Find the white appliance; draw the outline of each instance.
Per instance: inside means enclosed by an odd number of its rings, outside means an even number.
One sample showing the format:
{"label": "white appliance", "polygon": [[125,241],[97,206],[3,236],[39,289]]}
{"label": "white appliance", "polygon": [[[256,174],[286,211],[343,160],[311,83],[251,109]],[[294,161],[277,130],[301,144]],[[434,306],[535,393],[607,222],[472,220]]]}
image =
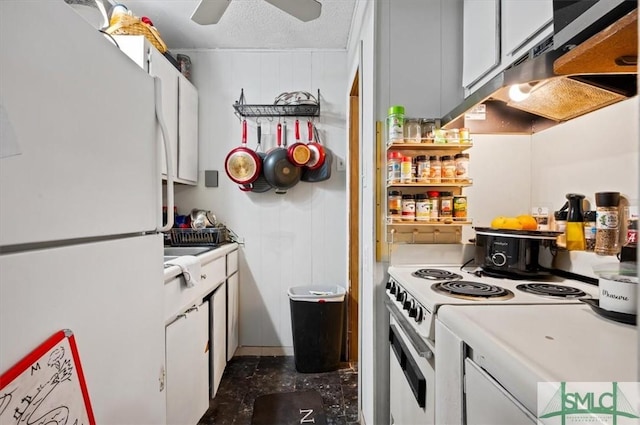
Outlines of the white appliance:
{"label": "white appliance", "polygon": [[437,264],[422,263],[392,264],[388,270],[389,275],[385,303],[390,314],[390,404],[391,422],[398,425],[420,423],[461,423],[453,421],[450,412],[456,412],[462,408],[457,394],[461,387],[456,379],[457,363],[448,354],[461,352],[460,346],[449,346],[446,340],[442,347],[436,337],[436,323],[439,309],[443,306],[473,306],[484,305],[494,308],[509,306],[553,304],[582,304],[580,299],[597,297],[598,290],[597,286],[580,281],[553,276],[542,281],[520,280],[488,276],[477,268],[443,263]]}
{"label": "white appliance", "polygon": [[[165,363],[163,297],[162,181],[157,133],[162,126],[156,118],[155,95],[158,84],[63,1],[1,1],[0,11],[0,373],[7,370],[55,332],[67,328],[74,333],[96,422],[102,424],[165,424],[165,394],[162,389]],[[168,181],[167,201],[173,203],[172,182]]]}

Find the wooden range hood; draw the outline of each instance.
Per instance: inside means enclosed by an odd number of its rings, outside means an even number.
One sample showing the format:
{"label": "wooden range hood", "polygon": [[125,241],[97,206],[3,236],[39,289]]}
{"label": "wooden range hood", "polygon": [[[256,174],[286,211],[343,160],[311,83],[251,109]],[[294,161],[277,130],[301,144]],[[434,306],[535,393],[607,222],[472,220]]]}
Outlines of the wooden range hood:
{"label": "wooden range hood", "polygon": [[[638,16],[637,8],[568,51],[552,50],[513,66],[504,71],[466,98],[464,102],[442,118],[443,128],[468,127],[472,133],[508,133],[531,134],[620,101],[637,94]],[[521,85],[531,91],[526,101],[514,102],[509,97],[508,92],[511,85]],[[486,115],[484,119],[464,119],[467,112],[476,109],[482,103]]]}

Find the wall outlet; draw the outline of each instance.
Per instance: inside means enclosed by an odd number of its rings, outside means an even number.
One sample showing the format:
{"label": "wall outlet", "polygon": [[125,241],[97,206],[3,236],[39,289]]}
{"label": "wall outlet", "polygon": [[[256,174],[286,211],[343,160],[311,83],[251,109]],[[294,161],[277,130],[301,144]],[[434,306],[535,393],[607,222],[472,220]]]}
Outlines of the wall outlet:
{"label": "wall outlet", "polygon": [[345,159],[344,159],[340,157],[336,156],[336,167],[337,171],[344,171],[346,170],[346,166]]}

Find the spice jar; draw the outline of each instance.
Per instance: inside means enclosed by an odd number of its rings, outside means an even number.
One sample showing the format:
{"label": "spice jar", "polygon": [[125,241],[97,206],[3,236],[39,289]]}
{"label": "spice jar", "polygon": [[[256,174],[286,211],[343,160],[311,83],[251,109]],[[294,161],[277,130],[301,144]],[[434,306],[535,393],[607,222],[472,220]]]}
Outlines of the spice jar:
{"label": "spice jar", "polygon": [[441,183],[441,176],[442,164],[438,156],[430,156],[429,161],[429,183]]}
{"label": "spice jar", "polygon": [[397,105],[389,108],[388,112],[387,123],[387,128],[388,142],[395,142],[402,143],[404,138],[404,116],[405,110],[403,106]]}
{"label": "spice jar", "polygon": [[452,217],[453,213],[453,199],[452,192],[440,192],[440,209],[439,216],[440,220],[444,219],[445,222]]}
{"label": "spice jar", "polygon": [[438,191],[429,191],[428,193],[427,191],[428,198],[430,205],[430,221],[438,221],[439,209],[439,195],[440,195]]}
{"label": "spice jar", "polygon": [[405,119],[404,128],[405,133],[404,138],[406,143],[421,143],[421,120],[412,118],[410,119]]}
{"label": "spice jar", "polygon": [[456,170],[455,162],[453,156],[446,155],[441,157],[441,183],[451,183],[455,182]]}
{"label": "spice jar", "polygon": [[429,221],[430,217],[430,203],[425,193],[420,193],[415,195],[415,221]]}
{"label": "spice jar", "polygon": [[394,151],[388,153],[387,166],[388,184],[400,183],[400,170],[401,160],[402,156],[400,152]]}
{"label": "spice jar", "polygon": [[421,130],[422,142],[425,143],[433,143],[435,128],[435,121],[428,119],[423,119],[421,125],[422,126]]}
{"label": "spice jar", "polygon": [[396,190],[392,190],[388,192],[388,217],[392,220],[401,220],[402,204],[402,193]]}
{"label": "spice jar", "polygon": [[456,181],[464,181],[468,179],[469,154],[465,153],[459,153],[454,156],[455,166],[455,175]]}
{"label": "spice jar", "polygon": [[584,228],[585,247],[585,251],[593,252],[595,248],[596,232],[596,211],[584,211],[584,220],[583,224]]}
{"label": "spice jar", "polygon": [[402,221],[415,221],[416,215],[415,217],[415,213],[416,207],[415,198],[413,194],[402,194]]}
{"label": "spice jar", "polygon": [[419,155],[415,157],[416,161],[416,181],[420,183],[425,183],[429,181],[429,161],[427,156],[423,155]]}
{"label": "spice jar", "polygon": [[459,220],[465,220],[467,217],[467,196],[458,195],[453,197],[453,217]]}
{"label": "spice jar", "polygon": [[616,255],[619,251],[619,212],[618,207],[620,196],[620,192],[599,192],[595,194],[596,204],[596,245],[594,250],[597,255]]}
{"label": "spice jar", "polygon": [[412,158],[407,156],[403,156],[400,166],[400,183],[413,183],[413,177],[414,173],[412,171]]}

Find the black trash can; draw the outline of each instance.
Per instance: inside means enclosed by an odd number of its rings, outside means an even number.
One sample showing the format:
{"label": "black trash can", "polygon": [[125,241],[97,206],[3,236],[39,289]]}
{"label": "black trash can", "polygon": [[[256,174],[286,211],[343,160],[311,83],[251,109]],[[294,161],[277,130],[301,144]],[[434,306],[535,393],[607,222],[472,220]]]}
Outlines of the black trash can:
{"label": "black trash can", "polygon": [[294,354],[296,370],[302,373],[313,373],[333,371],[339,368],[341,350],[344,309],[345,288],[335,285],[321,285],[319,286],[301,286],[289,288],[288,293],[290,301]]}

